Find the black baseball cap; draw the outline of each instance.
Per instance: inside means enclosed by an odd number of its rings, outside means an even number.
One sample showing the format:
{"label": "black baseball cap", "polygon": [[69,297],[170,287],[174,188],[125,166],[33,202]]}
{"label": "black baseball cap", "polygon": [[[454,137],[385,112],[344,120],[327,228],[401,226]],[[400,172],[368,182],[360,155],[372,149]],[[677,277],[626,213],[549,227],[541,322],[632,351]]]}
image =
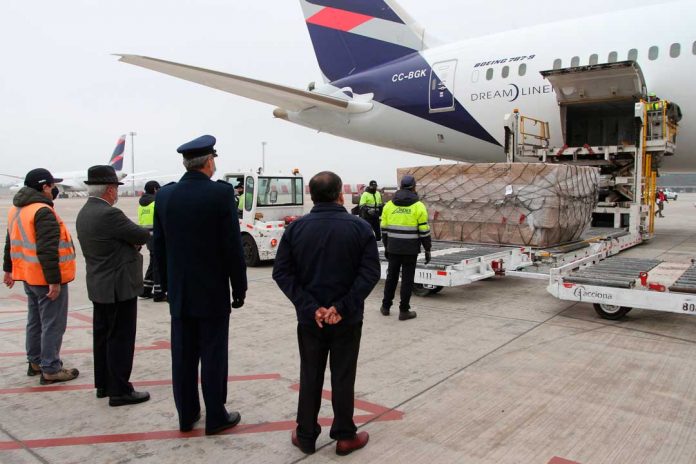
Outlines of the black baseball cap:
{"label": "black baseball cap", "polygon": [[41,168],[37,168],[32,170],[28,172],[25,178],[24,185],[30,187],[40,190],[44,185],[49,185],[59,183],[64,180],[61,178],[54,178],[50,172],[46,169]]}

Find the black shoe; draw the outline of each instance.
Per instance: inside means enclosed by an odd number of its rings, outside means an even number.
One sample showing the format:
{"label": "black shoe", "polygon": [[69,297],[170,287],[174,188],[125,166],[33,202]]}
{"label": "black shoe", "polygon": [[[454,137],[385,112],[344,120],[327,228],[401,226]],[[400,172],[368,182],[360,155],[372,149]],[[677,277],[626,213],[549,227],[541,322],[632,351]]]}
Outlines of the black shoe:
{"label": "black shoe", "polygon": [[96,391],[96,397],[100,399],[103,398],[105,398],[107,395],[106,389],[104,388],[97,388]]}
{"label": "black shoe", "polygon": [[152,293],[148,293],[146,292],[140,295],[139,294],[139,298],[144,299],[149,299],[153,298],[153,297]]}
{"label": "black shoe", "polygon": [[413,319],[417,317],[417,313],[414,311],[410,311],[406,310],[408,311],[401,311],[399,314],[399,320],[402,321]]}
{"label": "black shoe", "polygon": [[167,296],[166,294],[156,294],[155,296],[154,294],[153,301],[156,302],[166,302],[168,301]]}
{"label": "black shoe", "polygon": [[201,415],[199,411],[194,418],[194,419],[189,425],[185,426],[180,426],[179,430],[182,432],[189,432],[193,429],[195,424],[201,419]]}
{"label": "black shoe", "polygon": [[109,400],[109,406],[113,407],[140,403],[148,401],[150,398],[150,394],[147,392],[142,392],[134,391],[126,395],[118,396],[111,396]]}
{"label": "black shoe", "polygon": [[390,314],[390,308],[384,307],[386,306],[381,306],[380,311],[383,316],[389,316]]}
{"label": "black shoe", "polygon": [[40,365],[29,362],[28,365],[27,376],[33,376],[40,375],[41,373]]}
{"label": "black shoe", "polygon": [[213,435],[236,426],[241,420],[241,416],[238,412],[234,411],[227,414],[227,420],[221,425],[211,428],[206,428],[205,435]]}

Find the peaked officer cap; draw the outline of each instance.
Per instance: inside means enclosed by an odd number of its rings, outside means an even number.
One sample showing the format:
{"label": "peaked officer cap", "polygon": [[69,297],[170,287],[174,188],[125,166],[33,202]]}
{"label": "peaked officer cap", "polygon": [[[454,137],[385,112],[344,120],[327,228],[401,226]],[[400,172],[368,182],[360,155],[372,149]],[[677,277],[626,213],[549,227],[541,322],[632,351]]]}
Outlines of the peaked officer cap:
{"label": "peaked officer cap", "polygon": [[213,148],[216,142],[216,137],[209,135],[203,135],[193,140],[178,147],[177,152],[183,155],[184,158],[191,159],[207,155],[217,156],[215,149]]}

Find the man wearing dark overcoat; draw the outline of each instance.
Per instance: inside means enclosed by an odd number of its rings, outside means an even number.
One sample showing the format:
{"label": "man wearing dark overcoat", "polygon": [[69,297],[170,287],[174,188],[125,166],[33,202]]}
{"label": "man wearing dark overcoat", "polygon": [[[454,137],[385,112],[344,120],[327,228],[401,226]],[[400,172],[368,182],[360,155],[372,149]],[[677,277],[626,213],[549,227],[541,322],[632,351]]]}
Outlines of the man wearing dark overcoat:
{"label": "man wearing dark overcoat", "polygon": [[109,396],[109,406],[118,406],[140,403],[150,399],[149,393],[135,391],[129,381],[132,370],[135,345],[137,310],[137,297],[143,291],[142,257],[139,250],[149,240],[150,232],[134,223],[119,209],[114,207],[118,199],[118,186],[122,185],[111,165],[89,167],[87,184],[90,197],[78,214],[76,221],[77,234],[86,263],[86,277],[88,296],[94,307],[93,328],[93,351],[96,394],[98,398]]}
{"label": "man wearing dark overcoat", "polygon": [[[198,389],[198,367],[200,362],[202,391],[206,409],[206,435],[216,434],[237,425],[241,418],[239,413],[226,411],[228,371],[228,346],[230,307],[237,308],[243,305],[247,290],[246,267],[243,255],[234,189],[230,184],[210,181],[215,169],[215,137],[205,135],[181,146],[176,150],[183,155],[186,172],[178,183],[166,185],[158,191],[154,228],[154,249],[160,272],[163,290],[167,292],[171,316],[172,369],[174,397],[179,417],[179,429],[184,432],[190,431],[200,418],[200,409]],[[232,303],[230,296],[230,284],[232,288]]]}
{"label": "man wearing dark overcoat", "polygon": [[300,387],[297,414],[297,426],[291,435],[291,443],[307,454],[314,453],[316,441],[321,431],[318,416],[321,405],[325,368],[330,358],[332,401],[334,417],[329,436],[336,440],[336,454],[345,455],[365,446],[370,438],[366,431],[358,432],[354,420],[354,389],[364,313],[364,302],[380,278],[380,266],[375,236],[368,223],[349,214],[344,206],[341,178],[334,173],[326,171],[316,175],[310,180],[309,187],[314,206],[310,213],[291,223],[283,235],[275,261],[273,277],[280,288],[295,306],[298,322],[297,331],[300,359]]}

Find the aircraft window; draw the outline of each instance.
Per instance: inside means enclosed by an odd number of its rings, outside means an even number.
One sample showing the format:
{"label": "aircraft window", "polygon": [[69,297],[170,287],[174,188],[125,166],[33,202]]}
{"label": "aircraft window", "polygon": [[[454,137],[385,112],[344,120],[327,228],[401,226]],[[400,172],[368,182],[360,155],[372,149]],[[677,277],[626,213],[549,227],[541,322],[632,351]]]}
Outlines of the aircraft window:
{"label": "aircraft window", "polygon": [[692,54],[696,55],[696,41],[695,41],[692,46]]}
{"label": "aircraft window", "polygon": [[519,65],[518,72],[519,76],[523,76],[526,74],[527,66],[527,65],[523,63]]}
{"label": "aircraft window", "polygon": [[680,56],[681,50],[681,45],[678,43],[673,43],[670,48],[670,55],[672,58],[676,58]]}
{"label": "aircraft window", "polygon": [[609,53],[608,60],[609,63],[614,63],[618,61],[618,53],[615,51],[613,51]]}
{"label": "aircraft window", "polygon": [[486,78],[487,80],[491,80],[493,77],[494,72],[493,68],[488,68],[486,72]]}
{"label": "aircraft window", "polygon": [[592,65],[596,65],[598,62],[598,55],[596,54],[592,54],[589,59],[589,64]]}
{"label": "aircraft window", "polygon": [[502,69],[502,76],[503,78],[507,78],[509,75],[509,66],[504,66]]}
{"label": "aircraft window", "polygon": [[472,83],[477,83],[479,79],[479,72],[478,70],[474,70],[472,73],[471,78]]}
{"label": "aircraft window", "polygon": [[555,59],[553,65],[553,69],[561,69],[562,67],[562,60],[560,59]]}
{"label": "aircraft window", "polygon": [[657,46],[653,46],[649,48],[648,58],[651,60],[655,60],[658,58],[659,54],[659,49]]}
{"label": "aircraft window", "polygon": [[628,58],[626,58],[630,61],[637,61],[638,55],[638,50],[636,49],[630,49],[628,53]]}
{"label": "aircraft window", "polygon": [[576,56],[571,59],[571,67],[578,67],[580,64],[580,60],[578,56]]}

